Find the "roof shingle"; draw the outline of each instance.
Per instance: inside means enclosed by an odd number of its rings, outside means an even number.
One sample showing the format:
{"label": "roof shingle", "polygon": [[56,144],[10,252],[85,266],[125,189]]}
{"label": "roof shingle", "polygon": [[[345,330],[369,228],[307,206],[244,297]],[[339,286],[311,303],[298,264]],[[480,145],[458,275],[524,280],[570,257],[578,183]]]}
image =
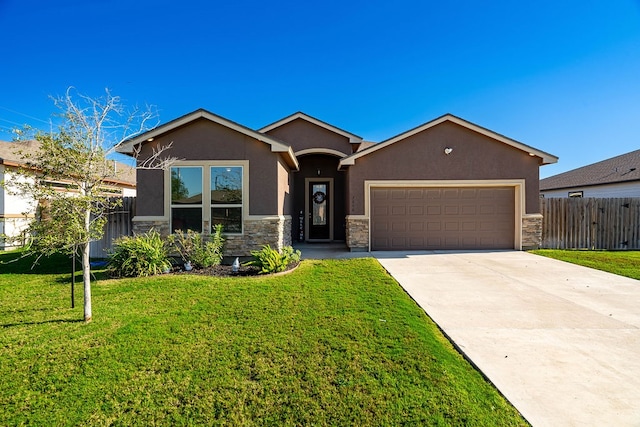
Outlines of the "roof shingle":
{"label": "roof shingle", "polygon": [[564,188],[570,188],[624,182],[640,180],[640,150],[636,150],[628,153],[585,166],[540,180],[540,191]]}

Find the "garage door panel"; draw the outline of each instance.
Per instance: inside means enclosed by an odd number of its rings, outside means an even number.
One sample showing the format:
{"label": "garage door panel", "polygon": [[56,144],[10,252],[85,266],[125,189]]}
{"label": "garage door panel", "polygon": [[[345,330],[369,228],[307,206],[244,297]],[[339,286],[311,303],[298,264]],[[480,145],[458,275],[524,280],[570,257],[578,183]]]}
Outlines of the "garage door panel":
{"label": "garage door panel", "polygon": [[427,205],[426,210],[427,208],[427,214],[430,215],[440,215],[442,214],[442,210],[441,206],[435,206]]}
{"label": "garage door panel", "polygon": [[373,215],[378,216],[388,216],[389,214],[389,206],[383,205],[376,205],[372,210]]}
{"label": "garage door panel", "polygon": [[476,199],[477,197],[477,190],[475,189],[469,188],[467,189],[461,189],[460,192],[460,197],[463,199]]}
{"label": "garage door panel", "polygon": [[398,200],[399,199],[406,199],[407,197],[406,190],[402,190],[398,189],[399,190],[393,190],[391,193],[391,198],[394,199]]}
{"label": "garage door panel", "polygon": [[371,194],[372,201],[373,200],[380,200],[388,198],[387,196],[388,192],[387,190],[383,189],[372,189]]}
{"label": "garage door panel", "polygon": [[442,191],[443,197],[446,199],[458,199],[459,197],[459,190],[457,189],[453,189],[447,188]]}
{"label": "garage door panel", "polygon": [[425,190],[426,199],[439,199],[443,196],[442,195],[441,189],[429,189]]}
{"label": "garage door panel", "polygon": [[407,231],[407,223],[405,222],[398,222],[394,221],[391,225],[391,231],[394,232],[403,232]]}
{"label": "garage door panel", "polygon": [[461,206],[461,214],[464,215],[476,215],[478,210],[476,205],[465,205],[463,206]]}
{"label": "garage door panel", "polygon": [[475,231],[477,230],[477,226],[476,222],[462,222],[461,224],[462,228],[460,228],[464,231]]}
{"label": "garage door panel", "polygon": [[423,238],[419,238],[413,237],[411,238],[410,239],[410,246],[413,248],[421,248],[425,246],[425,239]]}
{"label": "garage door panel", "polygon": [[418,232],[422,233],[424,230],[425,224],[422,222],[410,222],[409,225],[409,230],[413,232]]}
{"label": "garage door panel", "polygon": [[404,205],[396,205],[391,207],[391,216],[405,216],[407,211],[407,207]]}
{"label": "garage door panel", "polygon": [[427,225],[427,230],[430,231],[438,231],[442,229],[442,223],[440,222],[428,222]]}
{"label": "garage door panel", "polygon": [[424,206],[409,206],[409,215],[415,215],[420,216],[424,215]]}
{"label": "garage door panel", "polygon": [[447,231],[458,231],[460,227],[460,224],[457,222],[446,221],[445,224],[444,230]]}
{"label": "garage door panel", "polygon": [[456,205],[447,205],[445,206],[444,207],[444,211],[445,215],[458,215],[460,207]]}
{"label": "garage door panel", "polygon": [[397,249],[474,249],[513,248],[515,227],[515,191],[513,187],[448,188],[395,188],[391,191],[383,189],[372,189],[376,196],[372,196],[372,250]]}
{"label": "garage door panel", "polygon": [[482,215],[493,215],[497,213],[496,211],[496,207],[497,206],[484,204],[479,206],[479,214]]}

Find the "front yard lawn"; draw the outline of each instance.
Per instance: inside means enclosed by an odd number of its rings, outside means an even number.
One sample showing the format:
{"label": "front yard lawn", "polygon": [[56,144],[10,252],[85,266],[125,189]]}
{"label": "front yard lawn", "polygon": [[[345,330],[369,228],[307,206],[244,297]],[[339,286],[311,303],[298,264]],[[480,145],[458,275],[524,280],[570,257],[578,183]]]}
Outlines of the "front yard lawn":
{"label": "front yard lawn", "polygon": [[[69,308],[69,275],[51,274],[71,267],[65,258],[46,262],[39,270],[13,274],[20,266],[0,265],[0,425],[434,425],[527,425],[515,409],[454,350],[435,325],[374,259],[305,261],[291,274],[270,277],[222,278],[186,275],[170,275],[141,279],[101,280],[93,284],[93,323],[82,323],[82,292],[78,284],[75,309]],[[0,262],[13,255],[1,254]]]}
{"label": "front yard lawn", "polygon": [[564,261],[632,278],[640,280],[640,251],[598,251],[576,250],[560,250],[542,249],[531,251],[532,253]]}

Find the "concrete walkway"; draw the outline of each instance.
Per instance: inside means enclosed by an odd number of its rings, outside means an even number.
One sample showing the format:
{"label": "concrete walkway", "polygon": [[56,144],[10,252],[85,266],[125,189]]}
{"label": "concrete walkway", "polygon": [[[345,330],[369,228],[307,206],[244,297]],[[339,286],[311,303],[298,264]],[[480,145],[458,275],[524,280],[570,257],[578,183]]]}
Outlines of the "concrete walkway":
{"label": "concrete walkway", "polygon": [[502,252],[372,252],[375,257],[477,367],[484,373],[533,426],[640,426],[640,281],[630,279],[522,252],[506,251]]}

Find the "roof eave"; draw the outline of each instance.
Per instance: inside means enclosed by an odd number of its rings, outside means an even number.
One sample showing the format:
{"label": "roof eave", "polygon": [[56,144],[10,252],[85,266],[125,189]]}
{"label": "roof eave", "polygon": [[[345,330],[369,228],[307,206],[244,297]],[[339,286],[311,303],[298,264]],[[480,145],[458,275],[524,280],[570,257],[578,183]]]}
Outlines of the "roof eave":
{"label": "roof eave", "polygon": [[270,145],[272,152],[288,153],[285,157],[289,166],[297,170],[299,165],[291,147],[273,138],[212,113],[203,109],[199,109],[135,137],[120,144],[116,150],[117,151],[124,154],[132,155],[134,151],[134,147],[145,142],[150,142],[157,137],[172,130],[187,124],[201,118],[204,118],[218,124],[239,132]]}
{"label": "roof eave", "polygon": [[297,112],[286,117],[268,125],[258,130],[259,133],[264,133],[284,125],[297,119],[302,119],[338,134],[349,139],[349,142],[353,144],[357,144],[362,142],[364,138],[346,131],[328,123],[322,121],[306,114],[302,112]]}
{"label": "roof eave", "polygon": [[527,145],[467,121],[451,114],[446,114],[433,120],[374,145],[356,153],[342,160],[339,165],[339,168],[355,164],[355,161],[359,158],[397,142],[407,138],[447,121],[454,123],[466,128],[504,143],[527,153],[531,156],[536,156],[542,159],[542,165],[556,163],[559,158],[541,150],[536,149]]}

